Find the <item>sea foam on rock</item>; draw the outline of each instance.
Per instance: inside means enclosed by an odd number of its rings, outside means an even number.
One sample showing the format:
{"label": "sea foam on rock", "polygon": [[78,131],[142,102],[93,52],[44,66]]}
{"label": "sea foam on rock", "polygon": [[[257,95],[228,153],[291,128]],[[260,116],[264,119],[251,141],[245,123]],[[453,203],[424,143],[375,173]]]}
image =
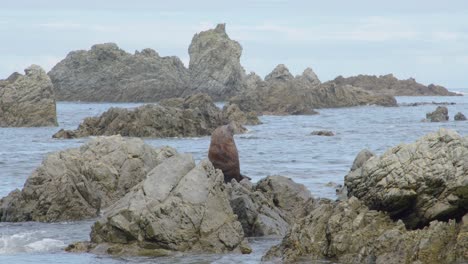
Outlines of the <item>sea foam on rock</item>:
{"label": "sea foam on rock", "polygon": [[4,80],[0,80],[0,127],[29,127],[52,126],[57,126],[57,120],[55,94],[53,85],[50,79],[42,68],[36,65],[32,65],[25,70],[25,75],[14,73]]}

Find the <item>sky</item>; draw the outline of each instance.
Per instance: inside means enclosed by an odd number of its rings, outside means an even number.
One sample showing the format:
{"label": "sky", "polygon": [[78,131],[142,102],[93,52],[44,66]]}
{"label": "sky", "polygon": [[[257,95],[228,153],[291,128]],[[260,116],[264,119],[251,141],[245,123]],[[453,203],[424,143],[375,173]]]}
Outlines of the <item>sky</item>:
{"label": "sky", "polygon": [[48,71],[71,51],[89,48],[96,43],[114,42],[129,53],[149,47],[155,50],[162,56],[178,56],[187,66],[189,60],[188,47],[195,33],[215,27],[217,23],[226,23],[227,34],[243,46],[241,62],[248,73],[252,71],[262,76],[268,75],[277,64],[285,64],[293,75],[301,74],[305,68],[311,67],[323,82],[334,78],[339,75],[350,76],[361,74],[381,75],[391,73],[401,79],[414,78],[424,84],[436,83],[452,89],[468,87],[468,1],[462,0],[412,0],[394,0],[390,1],[362,0],[349,1],[337,0],[318,1],[252,0],[221,1],[207,0],[189,1],[129,0],[86,0],[74,1],[52,0],[3,0],[0,9],[0,79],[4,79],[15,71],[21,72],[30,64],[38,64]]}

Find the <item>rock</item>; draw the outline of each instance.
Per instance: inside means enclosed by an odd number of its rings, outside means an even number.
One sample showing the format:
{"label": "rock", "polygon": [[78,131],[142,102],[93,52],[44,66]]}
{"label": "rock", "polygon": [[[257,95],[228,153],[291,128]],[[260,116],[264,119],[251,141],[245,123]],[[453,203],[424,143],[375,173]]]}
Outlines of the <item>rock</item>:
{"label": "rock", "polygon": [[161,57],[153,49],[145,49],[140,52],[136,51],[133,55],[126,52],[113,43],[93,45],[90,50],[72,51],[48,73],[55,87],[58,100],[69,101],[96,101],[119,102],[154,102],[165,98],[178,97],[189,87],[190,75],[180,59],[176,57]]}
{"label": "rock", "polygon": [[29,127],[52,126],[57,126],[56,102],[55,99],[54,88],[50,79],[42,68],[36,65],[32,65],[25,70],[25,75],[14,73],[4,80],[0,80],[0,127]]}
{"label": "rock", "polygon": [[242,48],[238,42],[230,39],[225,30],[225,24],[218,24],[215,29],[212,29],[195,34],[190,45],[189,50],[190,60],[189,67],[191,78],[190,85],[190,89],[184,92],[184,97],[196,93],[207,93],[216,101],[226,100],[241,91],[244,87],[245,71],[240,63]]}
{"label": "rock", "polygon": [[310,136],[311,135],[324,136],[335,136],[335,135],[332,131],[324,130],[318,130],[320,131],[315,131],[311,132]]}
{"label": "rock", "polygon": [[344,107],[372,104],[387,106],[396,106],[396,101],[392,96],[382,95],[376,95],[360,88],[349,86],[340,86],[330,82],[322,84],[310,68],[306,69],[302,75],[294,77],[284,65],[280,64],[271,73],[266,76],[264,81],[255,74],[248,75],[246,79],[246,88],[242,92],[230,99],[230,103],[237,104],[241,110],[248,112],[253,111],[262,114],[273,114],[277,115],[292,114],[302,115],[309,114],[318,114],[312,108],[321,108]]}
{"label": "rock", "polygon": [[459,112],[454,116],[454,120],[457,121],[466,121],[467,119],[463,113]]}
{"label": "rock", "polygon": [[179,154],[166,160],[151,171],[146,178],[106,211],[103,216],[93,225],[91,235],[91,244],[88,248],[92,252],[104,251],[105,253],[117,255],[167,255],[176,252],[205,252],[218,253],[235,251],[247,253],[249,248],[245,243],[242,227],[230,206],[221,171],[215,169],[209,161],[205,160],[201,162],[196,166],[190,154]]}
{"label": "rock", "polygon": [[268,251],[262,260],[278,260],[284,263],[294,263],[303,259],[312,260],[322,260],[327,259],[343,263],[374,263],[379,264],[390,263],[461,263],[468,260],[468,214],[458,223],[453,220],[446,222],[432,221],[429,226],[419,230],[406,230],[402,221],[394,222],[385,213],[368,209],[363,203],[353,196],[349,200],[337,202],[326,200],[316,201],[313,210],[305,217],[294,224],[281,243]]}
{"label": "rock", "polygon": [[[54,138],[72,138],[103,135],[115,135],[119,134],[123,136],[134,137],[185,137],[204,136],[209,135],[219,126],[230,123],[221,110],[214,104],[209,96],[205,94],[196,94],[184,99],[176,98],[161,101],[161,105],[156,105],[150,104],[141,106],[134,109],[111,108],[98,117],[88,117],[79,125],[78,129],[72,131],[66,130],[62,130],[53,135]],[[236,133],[242,133],[246,131],[241,124],[237,123],[233,124]]]}
{"label": "rock", "polygon": [[458,219],[468,212],[468,138],[463,138],[452,130],[441,129],[437,132],[429,134],[410,144],[402,144],[392,148],[379,157],[374,157],[364,162],[361,168],[350,172],[345,178],[345,184],[348,190],[348,197],[354,196],[360,199],[371,209],[385,211],[394,219],[402,219],[408,228],[417,228],[427,225],[430,221],[437,220]]}
{"label": "rock", "polygon": [[397,105],[400,106],[407,106],[411,107],[427,105],[454,105],[457,103],[453,102],[437,102],[431,101],[433,102],[424,102],[406,103],[401,103]]}
{"label": "rock", "polygon": [[93,138],[81,147],[53,153],[47,156],[41,166],[37,168],[27,180],[22,191],[17,190],[0,200],[0,220],[9,222],[30,221],[52,222],[81,220],[98,216],[101,209],[105,209],[122,197],[145,177],[148,172],[164,160],[176,154],[174,149],[167,147],[157,149],[145,144],[141,139],[125,139],[119,136]]}
{"label": "rock", "polygon": [[411,78],[407,80],[399,80],[391,74],[378,76],[370,75],[360,75],[346,78],[339,76],[332,81],[340,85],[350,85],[380,94],[395,96],[450,96],[461,95],[449,91],[445,88],[441,86],[432,84],[426,86],[416,82],[415,79]]}
{"label": "rock", "polygon": [[282,176],[269,176],[254,185],[247,180],[243,180],[239,183],[236,181],[231,181],[228,185],[228,191],[230,195],[230,204],[242,225],[246,236],[266,236],[270,235],[279,236],[284,236],[289,227],[297,220],[306,215],[307,209],[306,205],[312,197],[309,191],[301,184],[297,184],[290,179]]}
{"label": "rock", "polygon": [[363,164],[371,158],[375,156],[375,154],[371,152],[371,151],[367,149],[364,149],[360,151],[353,162],[352,166],[350,171],[354,171],[362,167]]}
{"label": "rock", "polygon": [[250,112],[246,113],[239,109],[241,108],[235,104],[231,104],[229,103],[223,106],[223,114],[228,121],[230,122],[234,122],[239,124],[248,125],[255,125],[262,124],[255,112]]}
{"label": "rock", "polygon": [[426,119],[430,121],[431,122],[442,122],[447,121],[449,120],[448,111],[447,107],[442,106],[438,106],[434,112],[428,113],[426,115]]}

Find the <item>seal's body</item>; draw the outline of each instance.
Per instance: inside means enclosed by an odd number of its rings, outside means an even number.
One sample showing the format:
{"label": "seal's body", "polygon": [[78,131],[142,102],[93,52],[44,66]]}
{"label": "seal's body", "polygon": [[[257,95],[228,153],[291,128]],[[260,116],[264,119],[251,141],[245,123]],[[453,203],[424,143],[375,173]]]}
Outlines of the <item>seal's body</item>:
{"label": "seal's body", "polygon": [[233,135],[233,131],[232,127],[228,125],[224,125],[215,129],[216,130],[212,133],[210,146],[208,156],[215,168],[222,170],[224,177],[225,183],[229,182],[233,179],[235,179],[239,182],[244,178],[240,173],[240,168],[238,152],[234,140]]}

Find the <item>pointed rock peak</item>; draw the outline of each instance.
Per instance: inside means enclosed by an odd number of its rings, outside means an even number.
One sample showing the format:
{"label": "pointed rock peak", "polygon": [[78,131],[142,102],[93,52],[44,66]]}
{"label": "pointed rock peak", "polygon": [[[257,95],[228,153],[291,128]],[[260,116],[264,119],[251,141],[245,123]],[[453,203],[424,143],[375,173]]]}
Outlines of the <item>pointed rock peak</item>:
{"label": "pointed rock peak", "polygon": [[150,48],[146,48],[144,49],[140,51],[142,52],[136,51],[135,50],[135,55],[140,55],[148,57],[156,57],[156,58],[160,57],[158,53],[154,50]]}
{"label": "pointed rock peak", "polygon": [[313,70],[309,67],[307,68],[306,68],[301,76],[299,76],[299,78],[309,82],[317,85],[321,83],[318,77]]}
{"label": "pointed rock peak", "polygon": [[24,70],[26,75],[30,76],[33,75],[37,75],[45,73],[45,71],[38,65],[33,64]]}
{"label": "pointed rock peak", "polygon": [[219,23],[221,24],[217,24],[216,28],[213,30],[220,33],[226,33],[225,26],[227,25],[224,23]]}
{"label": "pointed rock peak", "polygon": [[265,77],[265,81],[276,80],[289,80],[294,78],[292,74],[289,71],[287,67],[283,64],[278,64],[273,71]]}

